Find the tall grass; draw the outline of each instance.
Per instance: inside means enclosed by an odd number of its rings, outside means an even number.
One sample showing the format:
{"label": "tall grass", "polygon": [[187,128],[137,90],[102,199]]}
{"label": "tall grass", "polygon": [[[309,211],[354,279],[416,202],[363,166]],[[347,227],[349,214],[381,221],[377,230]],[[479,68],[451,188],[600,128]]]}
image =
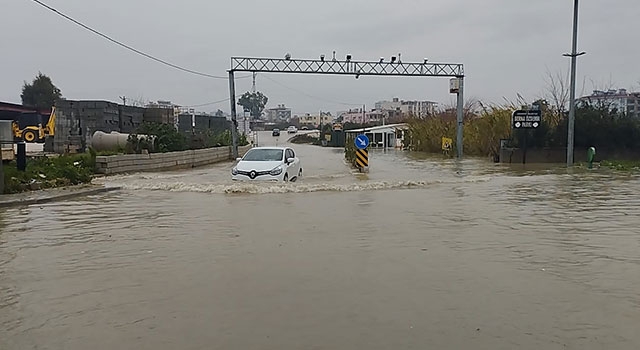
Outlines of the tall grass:
{"label": "tall grass", "polygon": [[[511,125],[510,125],[512,109],[501,107],[491,107],[476,115],[465,118],[463,135],[465,153],[478,156],[489,156],[493,157],[499,155],[500,140],[511,138]],[[454,119],[441,116],[434,116],[426,119],[418,119],[414,118],[409,120],[409,135],[406,142],[412,150],[433,153],[442,151],[442,137],[453,138],[453,147],[456,148],[456,123]]]}

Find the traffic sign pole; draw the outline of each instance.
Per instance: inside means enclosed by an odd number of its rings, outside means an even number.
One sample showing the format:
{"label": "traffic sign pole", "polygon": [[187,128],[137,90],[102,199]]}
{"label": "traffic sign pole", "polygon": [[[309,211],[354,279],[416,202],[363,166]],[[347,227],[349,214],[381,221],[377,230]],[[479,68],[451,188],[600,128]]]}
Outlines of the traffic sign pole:
{"label": "traffic sign pole", "polygon": [[457,157],[462,160],[463,154],[463,140],[464,116],[464,77],[459,77],[459,89],[457,95],[457,117],[456,115],[457,123],[457,133],[456,137],[457,149]]}
{"label": "traffic sign pole", "polygon": [[369,166],[368,149],[367,149],[370,144],[369,138],[364,133],[356,136],[354,140],[354,144],[356,148],[355,164],[360,170],[362,172]]}
{"label": "traffic sign pole", "polygon": [[529,132],[530,129],[537,129],[541,125],[542,119],[542,114],[541,110],[531,110],[528,109],[524,110],[517,110],[513,112],[512,117],[512,128],[519,130],[521,130],[520,135],[523,139],[521,141],[521,146],[523,153],[523,158],[522,163],[525,164],[526,162],[527,148],[527,144]]}
{"label": "traffic sign pole", "polygon": [[368,150],[366,149],[360,149],[356,150],[356,165],[361,169],[359,170],[364,171],[365,168],[369,166]]}
{"label": "traffic sign pole", "polygon": [[529,133],[527,129],[523,129],[522,132],[524,134],[523,147],[523,158],[522,163],[523,165],[526,164],[527,148],[528,135]]}

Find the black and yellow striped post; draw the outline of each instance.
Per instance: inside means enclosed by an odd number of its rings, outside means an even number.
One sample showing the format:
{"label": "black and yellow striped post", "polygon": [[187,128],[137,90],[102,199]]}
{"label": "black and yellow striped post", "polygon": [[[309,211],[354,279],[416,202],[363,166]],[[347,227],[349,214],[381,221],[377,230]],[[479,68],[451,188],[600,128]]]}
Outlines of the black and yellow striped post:
{"label": "black and yellow striped post", "polygon": [[369,164],[368,149],[364,148],[366,149],[357,149],[356,152],[356,164],[360,169],[361,171],[367,168],[368,168]]}

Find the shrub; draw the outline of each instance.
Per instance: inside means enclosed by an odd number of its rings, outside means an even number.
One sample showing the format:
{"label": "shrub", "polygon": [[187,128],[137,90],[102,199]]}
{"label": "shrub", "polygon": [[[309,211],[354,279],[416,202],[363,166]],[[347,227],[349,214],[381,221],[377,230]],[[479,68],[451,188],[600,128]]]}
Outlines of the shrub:
{"label": "shrub", "polygon": [[86,183],[90,183],[94,173],[95,163],[95,152],[83,154],[54,157],[46,157],[27,159],[26,172],[18,171],[16,160],[4,165],[4,180],[5,188],[4,193],[15,193],[24,191],[28,189],[33,185],[39,188],[48,188],[69,185],[76,185]]}

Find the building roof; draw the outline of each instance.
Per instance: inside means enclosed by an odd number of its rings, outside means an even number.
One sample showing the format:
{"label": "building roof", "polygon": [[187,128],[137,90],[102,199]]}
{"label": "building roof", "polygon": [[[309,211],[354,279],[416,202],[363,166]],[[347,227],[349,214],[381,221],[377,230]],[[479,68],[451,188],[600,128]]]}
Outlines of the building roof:
{"label": "building roof", "polygon": [[393,124],[371,127],[361,129],[357,129],[345,130],[345,133],[365,133],[363,132],[370,133],[390,133],[394,132],[398,130],[403,130],[408,129],[408,124],[404,123],[398,124]]}
{"label": "building roof", "polygon": [[630,92],[625,89],[614,90],[613,89],[605,91],[598,90],[594,90],[592,94],[590,95],[583,96],[577,99],[581,100],[596,99],[596,100],[603,99],[629,98],[640,98],[640,92]]}
{"label": "building roof", "polygon": [[[35,108],[25,106],[18,104],[11,103],[5,102],[0,102],[0,110],[4,111],[23,112],[33,113],[36,112],[46,112],[42,110],[40,111],[39,111]],[[47,112],[50,112],[50,108],[49,111]]]}

